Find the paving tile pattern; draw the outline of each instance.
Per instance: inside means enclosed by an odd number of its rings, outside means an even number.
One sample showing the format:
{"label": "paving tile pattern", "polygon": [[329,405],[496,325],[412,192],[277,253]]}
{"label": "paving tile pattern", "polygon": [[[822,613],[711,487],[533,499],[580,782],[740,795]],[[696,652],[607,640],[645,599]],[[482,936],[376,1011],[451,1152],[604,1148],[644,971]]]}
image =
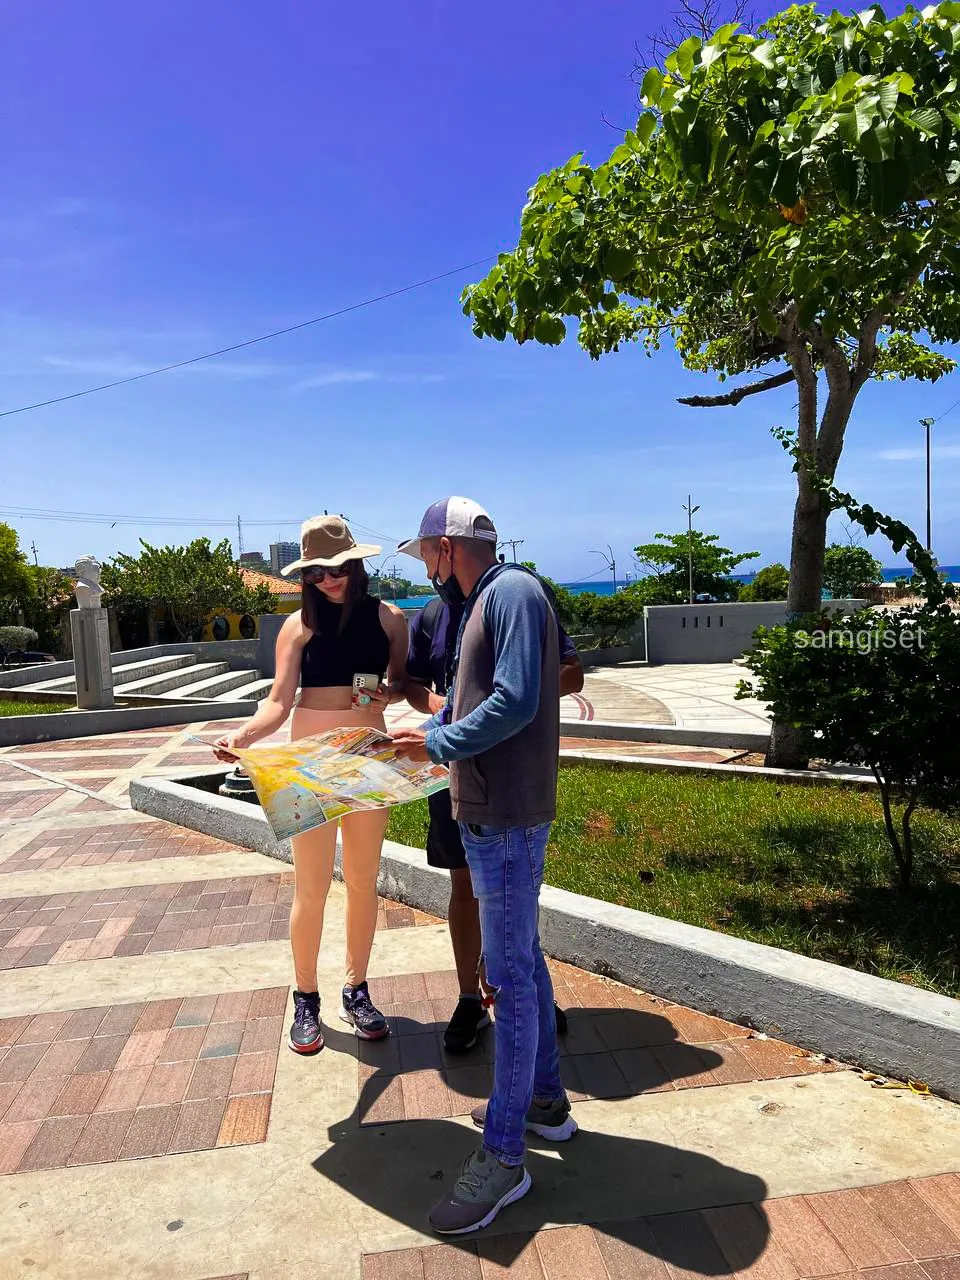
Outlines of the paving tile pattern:
{"label": "paving tile pattern", "polygon": [[84,753],[138,751],[157,748],[170,741],[182,731],[183,725],[176,729],[134,731],[113,736],[92,737],[19,745],[9,752],[15,756],[35,754],[53,755],[60,753]]}
{"label": "paving tile pattern", "polygon": [[[210,854],[231,851],[237,846],[162,821],[98,826],[53,828],[36,837],[0,863],[0,874],[26,871],[133,862]],[[48,791],[41,793],[48,797],[57,793]]]}
{"label": "paving tile pattern", "polygon": [[259,1142],[266,1138],[277,1057],[289,992],[286,987],[41,1014],[0,1020],[0,1174],[147,1157]]}
{"label": "paving tile pattern", "polygon": [[680,1280],[700,1276],[738,1275],[773,1280],[809,1280],[830,1276],[871,1280],[955,1280],[960,1271],[960,1174],[814,1196],[803,1196],[604,1224],[556,1227],[533,1234],[487,1235],[462,1243],[363,1255],[362,1280],[491,1280],[509,1275],[522,1280]]}
{"label": "paving tile pattern", "polygon": [[215,947],[288,938],[289,910],[293,895],[292,873],[139,886],[0,900],[0,969]]}
{"label": "paving tile pattern", "polygon": [[[568,1013],[568,1033],[560,1040],[562,1077],[571,1100],[621,1098],[643,1093],[758,1081],[839,1070],[837,1064],[821,1061],[778,1040],[756,1038],[748,1028],[659,1000],[632,989],[551,961],[556,1000]],[[362,1124],[464,1115],[491,1094],[494,1030],[488,1029],[468,1054],[448,1055],[442,1045],[442,1031],[456,1004],[460,986],[453,971],[371,979],[371,997],[391,1022],[392,1037],[384,1041],[360,1044],[358,1068],[359,1112]]]}
{"label": "paving tile pattern", "polygon": [[[0,900],[0,970],[105,958],[191,950],[288,939],[290,906],[293,898],[293,872],[279,874],[116,888]],[[377,928],[400,928],[443,923],[432,916],[380,898]]]}
{"label": "paving tile pattern", "polygon": [[[0,820],[32,818],[40,813],[53,801],[65,794],[65,788],[48,787],[44,788],[0,792]],[[20,778],[29,776],[21,773]]]}

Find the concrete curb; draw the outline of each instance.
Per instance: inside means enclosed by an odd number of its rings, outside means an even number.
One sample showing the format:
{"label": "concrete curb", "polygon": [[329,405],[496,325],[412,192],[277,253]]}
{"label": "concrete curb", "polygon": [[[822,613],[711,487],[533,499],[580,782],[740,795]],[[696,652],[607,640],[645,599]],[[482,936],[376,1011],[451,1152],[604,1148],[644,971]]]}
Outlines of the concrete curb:
{"label": "concrete curb", "polygon": [[200,702],[172,701],[161,705],[157,705],[93,711],[65,711],[57,713],[14,716],[0,718],[0,747],[15,746],[124,732],[153,727],[228,719],[252,715],[258,704],[252,701],[224,702]]}
{"label": "concrete curb", "polygon": [[705,761],[688,761],[659,757],[650,757],[609,754],[598,755],[589,752],[564,749],[560,753],[560,767],[583,764],[601,764],[614,765],[619,768],[653,772],[682,773],[708,776],[719,775],[749,779],[765,779],[798,786],[820,786],[841,784],[858,790],[870,790],[876,787],[875,779],[865,774],[830,771],[791,770]]}
{"label": "concrete curb", "polygon": [[[937,1093],[960,1102],[960,1001],[798,955],[546,886],[541,893],[541,935],[546,952],[555,958],[636,986],[660,997],[773,1034],[795,1044],[900,1079],[922,1079]],[[289,849],[277,843],[260,808],[247,802],[229,800],[170,780],[142,779],[129,785],[132,808],[290,862]],[[424,851],[386,842],[378,881],[381,894],[438,916],[446,916],[450,882],[447,873],[428,867]]]}
{"label": "concrete curb", "polygon": [[560,733],[562,737],[579,737],[592,739],[648,742],[709,747],[725,747],[755,751],[765,751],[769,743],[769,732],[763,733],[720,731],[681,728],[657,724],[561,720]]}

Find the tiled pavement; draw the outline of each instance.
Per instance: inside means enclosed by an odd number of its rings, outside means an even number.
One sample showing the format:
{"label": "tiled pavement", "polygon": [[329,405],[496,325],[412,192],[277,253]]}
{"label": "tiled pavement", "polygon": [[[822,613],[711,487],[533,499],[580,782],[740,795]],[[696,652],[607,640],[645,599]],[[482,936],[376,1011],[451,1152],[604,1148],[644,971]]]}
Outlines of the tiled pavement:
{"label": "tiled pavement", "polygon": [[[764,1035],[553,963],[557,997],[571,1018],[561,1060],[582,1132],[561,1150],[533,1142],[528,1157],[535,1189],[479,1239],[439,1245],[426,1229],[425,1212],[477,1136],[466,1114],[489,1088],[492,1033],[465,1059],[446,1056],[439,1034],[456,994],[445,925],[398,903],[381,902],[371,986],[395,1033],[381,1045],[356,1042],[329,1014],[341,980],[343,891],[332,889],[321,963],[328,1045],[320,1057],[303,1060],[281,1049],[290,1008],[287,921],[291,874],[268,859],[130,812],[125,793],[130,777],[209,760],[189,735],[214,736],[220,726],[191,727],[0,752],[0,1145],[0,1279],[37,1274],[83,1280],[127,1275],[198,1280],[280,1280],[294,1273],[373,1280],[567,1280],[675,1280],[725,1274],[779,1280],[865,1275],[881,1280],[960,1280],[960,1113],[946,1102],[872,1089],[854,1073]],[[15,769],[15,759],[46,776]]]}

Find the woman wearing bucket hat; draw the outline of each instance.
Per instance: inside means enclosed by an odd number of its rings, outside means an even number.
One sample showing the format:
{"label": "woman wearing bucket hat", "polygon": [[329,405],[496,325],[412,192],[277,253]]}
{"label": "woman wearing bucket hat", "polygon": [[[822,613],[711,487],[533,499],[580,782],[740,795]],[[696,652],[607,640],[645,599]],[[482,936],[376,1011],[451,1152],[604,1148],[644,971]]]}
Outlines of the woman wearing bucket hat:
{"label": "woman wearing bucket hat", "polygon": [[[400,610],[370,595],[363,559],[381,552],[378,546],[357,544],[342,517],[325,515],[305,521],[301,531],[301,558],[280,571],[285,576],[301,573],[302,608],[287,619],[277,638],[275,679],[270,692],[251,719],[217,743],[216,753],[221,760],[278,730],[292,712],[291,740],[345,726],[368,725],[383,730],[385,705],[401,698],[407,651],[407,625]],[[365,977],[377,919],[377,877],[387,818],[387,810],[350,813],[341,819],[346,900],[346,977],[340,1015],[362,1039],[377,1039],[389,1034],[387,1021],[371,1002]],[[296,891],[290,915],[290,935],[297,986],[288,1046],[298,1053],[315,1053],[324,1046],[316,972],[326,900],[333,873],[337,823],[331,822],[292,838]],[[353,677],[359,674],[376,675],[380,682],[365,706],[353,706]],[[298,685],[303,690],[293,710]]]}

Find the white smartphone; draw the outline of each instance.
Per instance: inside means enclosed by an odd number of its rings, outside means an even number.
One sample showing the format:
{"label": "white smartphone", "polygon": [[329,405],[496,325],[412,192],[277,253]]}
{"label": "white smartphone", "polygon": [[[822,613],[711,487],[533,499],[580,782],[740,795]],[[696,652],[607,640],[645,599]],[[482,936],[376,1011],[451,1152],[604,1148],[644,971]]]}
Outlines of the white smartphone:
{"label": "white smartphone", "polygon": [[358,673],[354,675],[352,689],[352,706],[359,708],[364,708],[370,705],[372,700],[371,695],[379,689],[380,679],[378,675]]}

